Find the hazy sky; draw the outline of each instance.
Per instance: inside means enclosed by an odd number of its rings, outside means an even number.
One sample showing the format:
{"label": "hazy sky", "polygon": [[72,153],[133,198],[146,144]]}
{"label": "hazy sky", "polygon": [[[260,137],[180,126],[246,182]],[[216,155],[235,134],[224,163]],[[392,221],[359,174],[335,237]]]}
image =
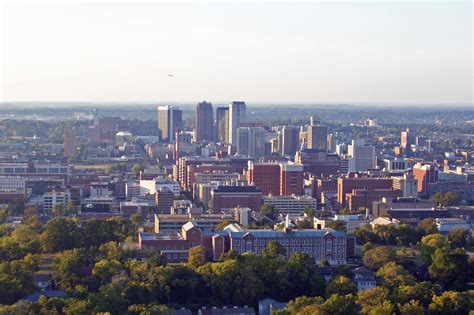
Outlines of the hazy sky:
{"label": "hazy sky", "polygon": [[316,2],[312,3],[146,3],[2,4],[2,30],[0,52],[2,56],[0,101],[196,101],[200,100],[217,101],[244,100],[248,102],[360,102],[427,103],[473,103],[473,73],[472,22],[473,10],[471,2],[357,2],[351,3]]}

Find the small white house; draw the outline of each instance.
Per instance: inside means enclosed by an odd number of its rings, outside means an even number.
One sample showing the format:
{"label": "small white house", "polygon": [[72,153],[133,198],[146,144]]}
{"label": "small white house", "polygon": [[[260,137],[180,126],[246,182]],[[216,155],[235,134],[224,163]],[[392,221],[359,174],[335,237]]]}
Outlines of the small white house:
{"label": "small white house", "polygon": [[373,288],[376,286],[376,281],[374,272],[365,267],[360,267],[353,270],[354,276],[354,281],[356,282],[357,288],[359,291],[368,289]]}

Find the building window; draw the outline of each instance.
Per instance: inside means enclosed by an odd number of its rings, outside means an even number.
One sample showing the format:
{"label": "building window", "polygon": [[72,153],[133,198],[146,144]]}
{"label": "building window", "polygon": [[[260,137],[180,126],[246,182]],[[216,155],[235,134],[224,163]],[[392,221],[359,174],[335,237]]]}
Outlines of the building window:
{"label": "building window", "polygon": [[326,243],[326,251],[327,251],[331,252],[332,250],[332,241],[330,240],[329,239]]}

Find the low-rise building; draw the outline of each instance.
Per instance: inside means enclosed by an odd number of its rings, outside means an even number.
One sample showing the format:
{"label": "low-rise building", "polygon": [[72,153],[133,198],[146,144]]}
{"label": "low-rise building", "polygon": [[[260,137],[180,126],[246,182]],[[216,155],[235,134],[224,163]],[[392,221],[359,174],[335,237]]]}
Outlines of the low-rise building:
{"label": "low-rise building", "polygon": [[274,196],[270,195],[268,196],[262,196],[263,204],[273,205],[277,212],[283,215],[289,215],[292,217],[297,217],[301,215],[307,208],[317,209],[317,199],[307,195],[299,196],[292,195],[288,196]]}
{"label": "low-rise building", "polygon": [[46,211],[52,211],[55,205],[59,205],[63,207],[64,208],[66,207],[70,199],[70,193],[68,192],[64,192],[54,191],[53,189],[53,191],[45,193],[43,196],[43,210]]}
{"label": "low-rise building", "polygon": [[195,214],[191,213],[185,214],[155,214],[154,219],[155,224],[154,229],[155,233],[166,234],[174,233],[178,233],[181,229],[187,222],[191,222],[200,228],[205,229],[214,229],[216,225],[220,224],[226,220],[234,220],[233,216],[229,214],[209,214],[199,213]]}
{"label": "low-rise building", "polygon": [[158,191],[164,188],[166,188],[173,192],[174,195],[177,196],[180,194],[180,190],[179,183],[176,181],[167,179],[163,179],[159,178],[160,179],[146,180],[141,179],[139,183],[140,187],[140,195],[142,196],[155,194],[157,190]]}
{"label": "low-rise building", "polygon": [[370,221],[368,219],[361,215],[335,215],[334,218],[335,220],[342,221],[345,223],[345,229],[348,234],[352,234],[357,229],[369,224]]}
{"label": "low-rise building", "polygon": [[356,282],[357,288],[359,291],[373,288],[376,286],[376,281],[374,272],[365,267],[358,267],[360,268],[356,268],[353,270],[354,276],[354,281]]}
{"label": "low-rise building", "polygon": [[465,220],[458,218],[437,218],[435,222],[437,227],[438,231],[442,233],[448,233],[453,230],[456,229],[470,230],[471,229],[471,225]]}

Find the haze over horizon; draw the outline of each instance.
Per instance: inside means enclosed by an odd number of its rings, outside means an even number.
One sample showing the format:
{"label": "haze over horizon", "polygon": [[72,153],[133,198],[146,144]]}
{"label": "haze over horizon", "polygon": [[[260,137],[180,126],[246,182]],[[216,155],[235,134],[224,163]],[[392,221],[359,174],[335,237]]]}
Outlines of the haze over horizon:
{"label": "haze over horizon", "polygon": [[110,103],[193,102],[205,99],[214,103],[226,100],[242,99],[249,103],[380,104],[466,104],[473,104],[472,2],[388,3],[259,3],[224,4],[194,3],[152,3],[2,4],[2,24],[0,84],[0,103],[17,101]]}

